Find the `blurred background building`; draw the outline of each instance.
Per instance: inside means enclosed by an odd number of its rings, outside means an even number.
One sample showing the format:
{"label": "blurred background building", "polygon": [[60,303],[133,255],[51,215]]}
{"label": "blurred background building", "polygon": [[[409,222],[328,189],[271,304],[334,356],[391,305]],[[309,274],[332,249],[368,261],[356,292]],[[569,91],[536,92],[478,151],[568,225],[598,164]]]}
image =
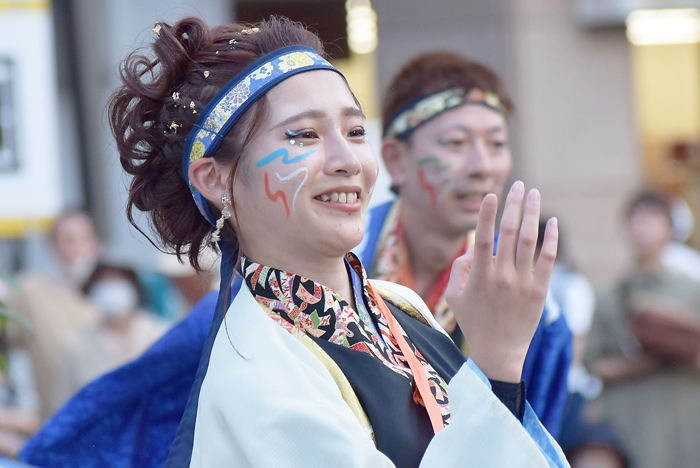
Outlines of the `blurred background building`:
{"label": "blurred background building", "polygon": [[[141,262],[150,263],[158,252],[127,223],[124,213],[126,185],[106,121],[105,101],[118,83],[117,64],[132,46],[152,40],[154,23],[195,13],[214,25],[235,20],[256,21],[276,12],[308,24],[322,35],[335,64],[346,73],[368,116],[371,141],[378,153],[380,137],[379,102],[389,79],[405,61],[420,53],[438,49],[454,50],[490,65],[507,80],[517,107],[511,123],[515,169],[512,176],[542,190],[545,212],[556,214],[567,229],[573,259],[595,285],[610,282],[627,264],[619,215],[624,201],[639,187],[647,184],[686,198],[697,218],[700,214],[700,15],[700,1],[642,0],[374,0],[225,0],[0,0],[0,276],[24,269],[43,269],[47,261],[46,233],[53,219],[67,208],[84,207],[94,216],[100,234],[109,247]],[[700,248],[700,230],[696,229],[688,243]],[[375,203],[387,199],[387,190],[377,192]]]}

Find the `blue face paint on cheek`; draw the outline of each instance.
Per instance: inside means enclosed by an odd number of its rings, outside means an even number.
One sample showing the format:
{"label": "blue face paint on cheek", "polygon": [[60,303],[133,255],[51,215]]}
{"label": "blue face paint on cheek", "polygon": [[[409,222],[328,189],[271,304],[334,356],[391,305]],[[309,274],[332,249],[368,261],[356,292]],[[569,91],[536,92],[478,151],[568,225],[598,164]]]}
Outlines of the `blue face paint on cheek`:
{"label": "blue face paint on cheek", "polygon": [[290,159],[288,150],[285,148],[280,148],[257,162],[255,167],[261,167],[266,165],[281,157],[284,164],[293,164],[300,161],[304,160],[315,152],[315,150],[310,151],[296,157]]}

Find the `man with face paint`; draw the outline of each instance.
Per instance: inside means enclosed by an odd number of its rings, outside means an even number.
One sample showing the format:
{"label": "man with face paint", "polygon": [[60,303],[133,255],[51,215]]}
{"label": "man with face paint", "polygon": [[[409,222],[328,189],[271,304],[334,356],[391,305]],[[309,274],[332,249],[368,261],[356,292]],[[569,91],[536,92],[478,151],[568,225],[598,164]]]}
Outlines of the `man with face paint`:
{"label": "man with face paint", "polygon": [[[469,244],[469,232],[475,228],[482,200],[489,193],[501,194],[512,167],[507,118],[512,109],[511,100],[500,78],[488,67],[451,53],[432,53],[417,57],[404,66],[388,87],[382,108],[384,136],[381,153],[392,180],[392,190],[399,195],[396,200],[379,206],[367,213],[365,239],[356,250],[371,277],[403,284],[419,293],[440,323],[467,355],[468,346],[444,297],[453,261],[465,252]],[[523,378],[527,383],[528,399],[549,431],[556,435],[559,431],[567,398],[566,375],[572,357],[571,336],[557,305],[550,303],[546,309],[525,363]]]}

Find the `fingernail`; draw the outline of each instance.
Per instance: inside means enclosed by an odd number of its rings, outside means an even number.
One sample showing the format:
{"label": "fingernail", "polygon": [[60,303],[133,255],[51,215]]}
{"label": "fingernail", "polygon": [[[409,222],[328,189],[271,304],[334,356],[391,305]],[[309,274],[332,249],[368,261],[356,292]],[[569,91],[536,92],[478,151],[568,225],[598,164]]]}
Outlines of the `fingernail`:
{"label": "fingernail", "polygon": [[554,232],[558,232],[558,219],[555,217],[554,217],[550,219],[550,228],[554,230]]}
{"label": "fingernail", "polygon": [[513,185],[511,189],[511,193],[519,195],[524,193],[524,183],[521,181],[516,181]]}
{"label": "fingernail", "polygon": [[538,190],[536,189],[532,189],[528,194],[528,201],[534,203],[539,201],[540,199],[540,194]]}

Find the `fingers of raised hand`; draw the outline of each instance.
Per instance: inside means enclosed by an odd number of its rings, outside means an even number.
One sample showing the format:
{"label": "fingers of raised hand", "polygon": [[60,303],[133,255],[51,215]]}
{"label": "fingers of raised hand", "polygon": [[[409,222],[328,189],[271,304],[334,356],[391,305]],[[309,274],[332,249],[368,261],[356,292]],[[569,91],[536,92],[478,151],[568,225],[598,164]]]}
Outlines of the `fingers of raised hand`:
{"label": "fingers of raised hand", "polygon": [[518,238],[517,245],[515,263],[516,270],[521,274],[532,271],[536,248],[538,233],[540,213],[540,193],[535,189],[530,190],[526,199],[523,218]]}
{"label": "fingers of raised hand", "polygon": [[558,245],[558,223],[557,218],[550,218],[547,223],[542,246],[538,260],[534,268],[534,277],[535,281],[540,287],[544,288],[545,294],[548,287],[550,278],[556,258]]}
{"label": "fingers of raised hand", "polygon": [[512,269],[515,259],[517,241],[520,230],[521,218],[521,213],[524,195],[524,184],[520,181],[516,181],[513,185],[506,199],[500,226],[496,262],[498,270],[502,272]]}
{"label": "fingers of raised hand", "polygon": [[483,199],[479,214],[476,230],[474,245],[473,261],[474,269],[482,272],[489,271],[486,269],[491,267],[493,259],[493,251],[495,232],[495,223],[498,206],[498,201],[495,194],[489,194]]}

